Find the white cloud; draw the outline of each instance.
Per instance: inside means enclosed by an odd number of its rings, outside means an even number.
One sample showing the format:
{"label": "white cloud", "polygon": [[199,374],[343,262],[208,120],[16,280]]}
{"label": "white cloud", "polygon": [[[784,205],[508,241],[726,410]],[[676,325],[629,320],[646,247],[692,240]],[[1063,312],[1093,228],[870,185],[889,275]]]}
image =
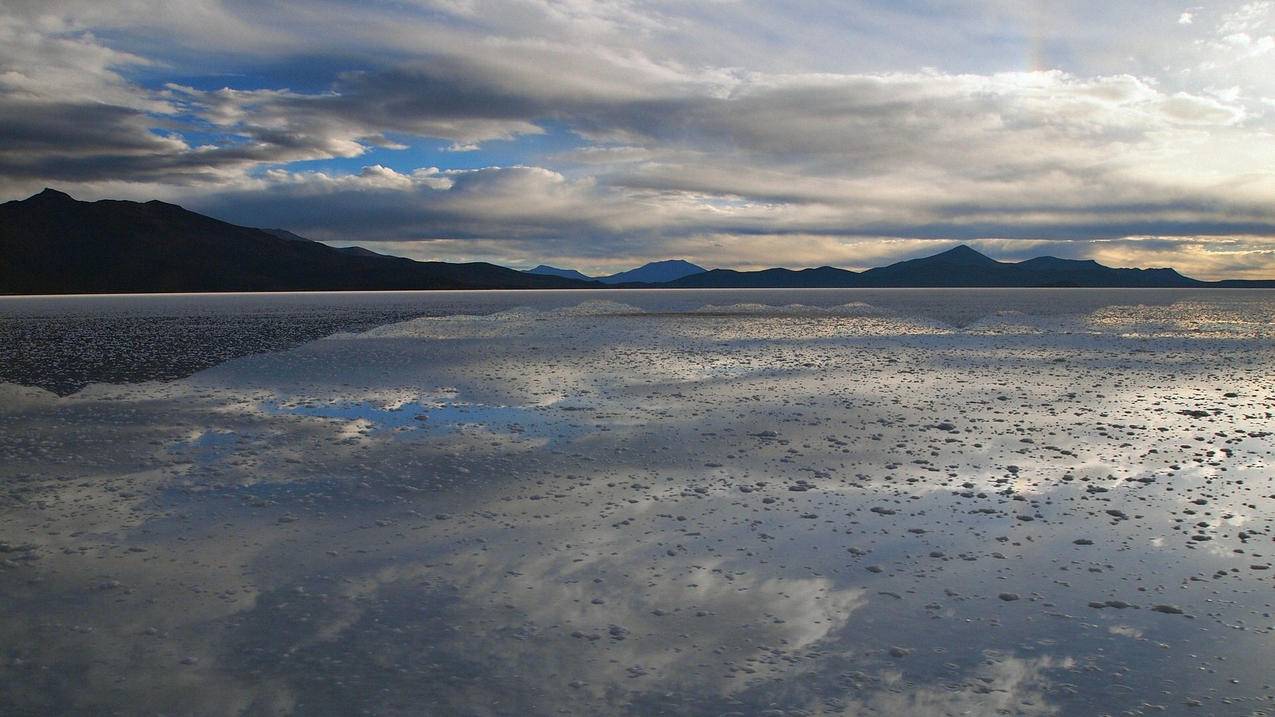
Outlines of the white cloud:
{"label": "white cloud", "polygon": [[[8,143],[0,146],[0,189],[14,195],[52,183],[86,196],[111,194],[182,201],[246,223],[281,225],[336,240],[419,241],[446,258],[543,253],[589,261],[679,249],[681,254],[764,261],[762,242],[786,242],[804,264],[871,259],[870,242],[947,240],[1090,241],[1141,235],[1206,237],[1269,234],[1275,225],[1271,103],[1275,90],[1264,59],[1275,46],[1270,2],[1184,9],[1157,1],[1135,10],[1097,2],[1024,13],[1017,3],[985,2],[961,8],[901,10],[863,1],[835,14],[813,7],[787,12],[759,4],[565,3],[464,0],[368,6],[331,3],[295,7],[285,20],[279,8],[186,0],[174,6],[141,0],[107,4],[62,0],[12,3],[0,16],[0,118]],[[457,170],[390,162],[387,154],[421,145],[456,153],[468,164],[494,140],[514,141],[551,132],[574,132],[586,146],[548,151],[523,165]],[[138,82],[136,74],[190,76],[190,52],[225,77],[225,88],[208,89],[208,82]],[[1107,33],[1105,26],[1129,27],[1132,13],[1181,18],[1171,38],[1152,33]],[[275,65],[290,62],[311,66],[321,80],[300,91],[273,77]],[[1028,72],[1022,42],[1044,58],[1066,44],[1071,68]],[[968,49],[993,31],[1022,40],[973,57]],[[308,169],[297,161],[363,158],[361,170]],[[847,36],[863,40],[854,55],[845,54]],[[1108,21],[1082,23],[1081,11]]]}
{"label": "white cloud", "polygon": [[1275,9],[1275,3],[1265,0],[1257,2],[1248,2],[1229,12],[1223,14],[1218,29],[1221,34],[1228,35],[1255,32],[1268,27]]}

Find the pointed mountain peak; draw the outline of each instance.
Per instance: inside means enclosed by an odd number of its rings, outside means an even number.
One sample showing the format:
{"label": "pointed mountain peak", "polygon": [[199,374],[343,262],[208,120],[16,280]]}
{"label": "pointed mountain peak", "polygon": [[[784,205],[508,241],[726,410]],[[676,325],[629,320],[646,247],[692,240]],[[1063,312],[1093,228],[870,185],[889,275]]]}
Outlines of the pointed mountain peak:
{"label": "pointed mountain peak", "polygon": [[960,244],[940,253],[957,254],[980,254],[967,244]]}
{"label": "pointed mountain peak", "polygon": [[951,261],[963,263],[970,263],[975,262],[980,263],[993,262],[994,260],[981,253],[965,244],[961,244],[953,248],[935,255],[929,258],[942,258],[947,261]]}
{"label": "pointed mountain peak", "polygon": [[28,198],[26,201],[53,202],[75,202],[74,198],[63,192],[46,187],[40,192]]}

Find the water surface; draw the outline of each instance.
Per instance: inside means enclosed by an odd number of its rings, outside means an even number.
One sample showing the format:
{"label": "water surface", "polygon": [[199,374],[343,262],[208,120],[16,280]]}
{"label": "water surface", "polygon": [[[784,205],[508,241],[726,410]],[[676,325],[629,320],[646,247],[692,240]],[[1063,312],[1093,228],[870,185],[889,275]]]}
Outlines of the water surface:
{"label": "water surface", "polygon": [[[1271,714],[1272,559],[1275,291],[825,291],[515,292],[317,296],[120,297],[0,301],[9,352],[31,358],[0,387],[0,688],[7,714],[627,714],[916,715]],[[147,350],[172,354],[165,368],[109,377],[60,343],[35,340],[61,321],[88,345],[129,325],[155,334]],[[246,338],[229,354],[192,360],[202,343],[164,335],[192,318]],[[127,351],[90,347],[85,355],[116,363]],[[296,333],[274,342],[295,321],[327,337]]]}

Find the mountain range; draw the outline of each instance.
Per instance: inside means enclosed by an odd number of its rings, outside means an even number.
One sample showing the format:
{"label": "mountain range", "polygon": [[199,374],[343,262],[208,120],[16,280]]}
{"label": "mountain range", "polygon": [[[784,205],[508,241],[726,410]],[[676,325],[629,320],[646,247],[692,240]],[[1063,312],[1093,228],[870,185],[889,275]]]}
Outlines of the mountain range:
{"label": "mountain range", "polygon": [[963,245],[938,254],[859,272],[826,266],[799,270],[776,268],[757,271],[709,270],[682,260],[654,262],[626,272],[600,277],[543,265],[526,272],[487,263],[424,262],[382,254],[359,247],[334,248],[282,229],[260,229],[233,225],[164,202],[78,201],[57,190],[47,189],[29,198],[0,204],[0,294],[139,293],[233,291],[407,290],[411,289],[716,288],[1048,287],[1275,288],[1275,281],[1232,280],[1209,282],[1189,278],[1170,268],[1142,269],[1109,268],[1094,261],[1041,257],[1019,262],[999,262]]}
{"label": "mountain range", "polygon": [[528,271],[533,274],[548,275],[587,281],[595,281],[609,285],[617,285],[635,283],[663,283],[673,281],[687,276],[706,272],[704,268],[683,260],[666,260],[647,263],[640,267],[610,275],[597,277],[589,277],[576,270],[558,268],[542,264]]}
{"label": "mountain range", "polygon": [[799,270],[778,268],[755,271],[715,270],[688,276],[662,285],[671,288],[814,288],[995,287],[1197,288],[1212,287],[1237,288],[1275,288],[1275,281],[1230,280],[1214,282],[1203,281],[1184,276],[1172,268],[1108,268],[1092,260],[1074,260],[1045,256],[1018,262],[998,262],[964,244],[941,253],[858,272],[826,266]]}
{"label": "mountain range", "polygon": [[[725,269],[701,270],[663,281],[636,279],[615,280],[668,262],[657,262],[635,270],[597,279],[624,289],[656,286],[663,288],[914,288],[937,287],[966,288],[1055,287],[1138,288],[1275,288],[1275,281],[1230,280],[1209,282],[1187,277],[1170,268],[1136,269],[1106,267],[1093,260],[1075,260],[1046,256],[1018,262],[998,262],[963,244],[937,254],[858,272],[827,266],[797,270],[779,268],[751,271]],[[530,271],[561,276],[585,276],[577,271],[541,266]],[[697,266],[681,262],[686,268]]]}

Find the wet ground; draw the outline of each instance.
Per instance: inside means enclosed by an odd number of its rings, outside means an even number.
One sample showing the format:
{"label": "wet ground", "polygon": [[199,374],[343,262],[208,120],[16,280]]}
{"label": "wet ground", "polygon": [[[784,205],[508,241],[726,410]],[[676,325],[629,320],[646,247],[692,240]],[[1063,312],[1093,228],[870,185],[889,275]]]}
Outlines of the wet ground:
{"label": "wet ground", "polygon": [[0,691],[3,714],[774,715],[1275,715],[1275,541],[1275,292],[1061,292],[569,292],[481,297],[465,315],[404,299],[419,317],[222,363],[177,380],[91,385],[64,397],[30,386],[0,384]]}

